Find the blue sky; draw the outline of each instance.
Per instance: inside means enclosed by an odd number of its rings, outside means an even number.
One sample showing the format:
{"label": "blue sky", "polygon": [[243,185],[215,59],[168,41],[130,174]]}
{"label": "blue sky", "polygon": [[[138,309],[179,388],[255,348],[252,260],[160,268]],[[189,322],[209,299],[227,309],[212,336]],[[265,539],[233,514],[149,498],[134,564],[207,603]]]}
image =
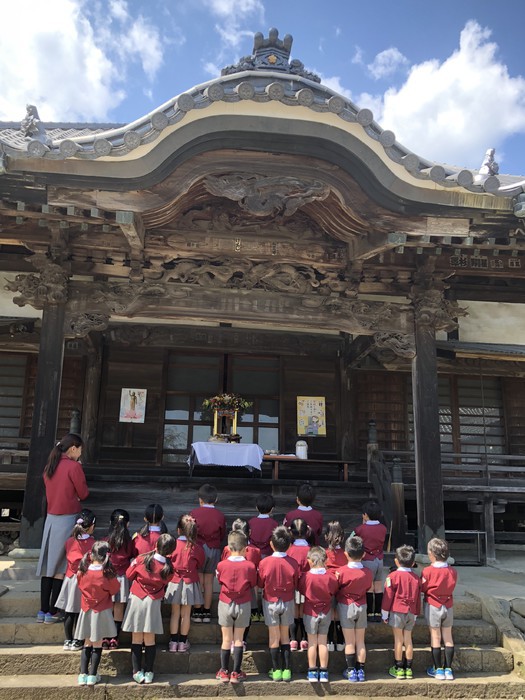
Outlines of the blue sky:
{"label": "blue sky", "polygon": [[463,167],[478,168],[488,147],[495,147],[501,173],[525,174],[525,75],[522,25],[524,0],[506,0],[503,5],[487,0],[407,0],[366,2],[354,0],[67,0],[24,0],[22,14],[18,4],[4,0],[2,7],[2,51],[0,57],[0,120],[21,120],[28,102],[38,105],[42,121],[88,121],[131,122],[193,86],[218,76],[221,68],[252,52],[254,32],[278,27],[281,37],[290,32],[294,38],[292,55],[322,77],[322,82],[355,102],[360,107],[369,107],[383,128],[393,130],[399,141],[422,157]]}

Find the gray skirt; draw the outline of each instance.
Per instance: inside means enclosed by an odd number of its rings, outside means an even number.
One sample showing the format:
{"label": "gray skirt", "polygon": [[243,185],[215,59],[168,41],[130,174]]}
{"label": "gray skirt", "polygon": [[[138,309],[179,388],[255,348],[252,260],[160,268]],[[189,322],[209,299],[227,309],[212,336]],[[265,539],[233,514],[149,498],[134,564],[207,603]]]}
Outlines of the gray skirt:
{"label": "gray skirt", "polygon": [[81,609],[81,592],[78,586],[77,576],[73,575],[72,577],[64,579],[60,593],[56,603],[57,608],[68,613],[80,613]]}
{"label": "gray skirt", "polygon": [[85,612],[81,610],[75,630],[75,638],[81,640],[100,641],[105,638],[109,638],[116,637],[117,631],[113,618],[112,609],[107,609],[101,612],[89,611]]}
{"label": "gray skirt", "polygon": [[36,576],[54,577],[56,575],[65,573],[67,565],[65,550],[65,543],[70,536],[77,519],[77,514],[61,515],[54,515],[48,514],[45,522],[39,559],[36,571]]}
{"label": "gray skirt", "polygon": [[189,605],[202,605],[204,600],[199,582],[193,583],[187,583],[182,580],[180,582],[176,583],[169,582],[165,595],[164,602],[168,604]]}
{"label": "gray skirt", "polygon": [[134,595],[130,594],[122,625],[122,631],[140,633],[164,634],[161,610],[162,599],[152,599],[147,595],[143,600]]}
{"label": "gray skirt", "polygon": [[117,576],[117,580],[118,580],[120,584],[120,588],[118,592],[112,597],[113,603],[125,603],[129,600],[130,585],[128,579],[123,575],[121,576]]}

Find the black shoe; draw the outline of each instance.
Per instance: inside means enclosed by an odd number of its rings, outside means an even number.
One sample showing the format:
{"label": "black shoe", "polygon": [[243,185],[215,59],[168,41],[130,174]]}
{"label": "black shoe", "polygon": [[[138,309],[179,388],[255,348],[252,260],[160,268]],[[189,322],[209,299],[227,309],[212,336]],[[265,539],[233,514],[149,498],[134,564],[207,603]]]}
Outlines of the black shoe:
{"label": "black shoe", "polygon": [[81,640],[75,639],[70,642],[69,649],[71,651],[79,651],[83,649],[84,647],[84,640]]}

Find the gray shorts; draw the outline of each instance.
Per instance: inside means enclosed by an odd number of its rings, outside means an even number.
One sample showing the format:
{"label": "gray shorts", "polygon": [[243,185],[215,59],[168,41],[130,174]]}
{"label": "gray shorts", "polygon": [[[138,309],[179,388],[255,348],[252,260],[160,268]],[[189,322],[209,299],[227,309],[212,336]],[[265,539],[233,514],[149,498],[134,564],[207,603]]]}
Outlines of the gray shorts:
{"label": "gray shorts", "polygon": [[425,619],[430,628],[448,628],[453,626],[453,620],[454,616],[453,611],[453,607],[447,608],[443,605],[439,607],[432,606],[426,602],[424,608]]}
{"label": "gray shorts", "polygon": [[416,619],[416,615],[412,613],[405,613],[389,612],[389,625],[393,628],[400,629],[408,631],[412,631],[414,627]]}
{"label": "gray shorts", "polygon": [[222,551],[220,548],[210,548],[208,545],[204,544],[202,545],[205,555],[205,559],[201,573],[210,574],[215,574],[217,567],[217,565],[221,559],[221,555]]}
{"label": "gray shorts", "polygon": [[317,616],[304,615],[303,618],[304,627],[307,634],[314,635],[327,635],[332,619],[332,609],[326,614],[320,614]]}
{"label": "gray shorts", "polygon": [[250,622],[251,610],[251,603],[248,602],[240,604],[233,602],[229,603],[219,600],[218,605],[218,622],[220,627],[247,628]]}
{"label": "gray shorts", "polygon": [[359,606],[354,603],[348,604],[338,603],[337,608],[339,615],[339,619],[342,629],[367,629],[367,606],[366,605]]}
{"label": "gray shorts", "polygon": [[262,603],[262,607],[264,615],[264,622],[268,627],[275,626],[290,626],[294,621],[295,604],[293,600],[284,602],[280,600],[273,602],[266,601],[263,597]]}
{"label": "gray shorts", "polygon": [[372,560],[362,560],[363,566],[371,571],[373,575],[373,582],[379,581],[383,581],[383,559],[376,558]]}

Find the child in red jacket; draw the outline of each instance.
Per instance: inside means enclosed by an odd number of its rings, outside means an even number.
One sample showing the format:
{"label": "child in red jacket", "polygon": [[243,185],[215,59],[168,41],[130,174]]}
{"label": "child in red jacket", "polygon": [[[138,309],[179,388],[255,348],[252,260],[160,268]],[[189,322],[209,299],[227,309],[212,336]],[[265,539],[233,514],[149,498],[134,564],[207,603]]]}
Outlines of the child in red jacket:
{"label": "child in red jacket", "polygon": [[[297,562],[299,569],[299,575],[301,575],[309,570],[308,555],[310,548],[308,540],[311,534],[310,529],[305,520],[301,518],[296,518],[290,522],[289,527],[292,538],[292,543],[289,548],[287,554]],[[294,622],[290,625],[291,651],[304,650],[308,649],[308,643],[306,639],[306,633],[303,622],[303,612],[304,596],[296,589],[295,598],[295,607]]]}
{"label": "child in red jacket", "polygon": [[287,554],[291,541],[290,531],[285,526],[278,526],[272,533],[271,541],[272,555],[261,561],[258,574],[258,584],[262,591],[262,600],[264,619],[269,631],[269,647],[272,666],[270,677],[275,681],[291,681],[292,675],[291,668],[289,628],[294,619],[295,605],[294,598],[296,589],[298,585],[299,569],[297,562]]}
{"label": "child in red jacket", "polygon": [[[251,599],[251,592],[257,583],[257,571],[255,565],[246,559],[247,538],[241,531],[232,531],[228,537],[228,545],[231,555],[217,564],[217,578],[221,588],[219,596],[218,613],[218,620],[222,633],[221,656],[221,666],[216,675],[216,679],[224,683],[230,682],[235,685],[246,679],[246,675],[241,669],[243,653],[243,639],[244,631],[250,622]],[[229,669],[232,641],[233,643],[233,670],[230,675]]]}
{"label": "child in red jacket", "polygon": [[140,531],[134,534],[133,538],[135,547],[138,555],[147,553],[155,550],[156,543],[161,534],[167,533],[167,528],[164,519],[164,512],[162,507],[158,504],[151,504],[146,509],[144,515],[144,520],[145,524]]}
{"label": "child in red jacket", "polygon": [[260,550],[261,558],[272,555],[272,549],[270,543],[273,531],[279,524],[272,516],[273,510],[275,506],[275,502],[272,494],[262,493],[256,499],[257,516],[252,518],[248,521],[248,525],[250,534],[250,544]]}
{"label": "child in red jacket", "polygon": [[[155,635],[163,633],[161,605],[167,585],[173,573],[173,566],[170,556],[176,547],[176,541],[171,535],[164,533],[159,536],[154,550],[138,557],[125,572],[131,583],[129,599],[121,629],[132,633],[131,654],[134,681],[138,683],[152,683],[154,678],[153,669],[156,654]],[[144,644],[144,664],[142,664],[142,648]]]}
{"label": "child in red jacket", "polygon": [[365,662],[366,658],[365,635],[367,624],[367,616],[366,595],[372,582],[372,572],[363,565],[364,545],[362,539],[356,536],[350,536],[345,544],[346,565],[335,571],[339,586],[336,598],[340,623],[342,627],[345,643],[345,656],[347,668],[343,675],[348,680],[352,682],[360,682],[365,681]]}
{"label": "child in red jacket", "polygon": [[191,605],[203,604],[203,597],[199,579],[199,570],[204,565],[205,555],[202,546],[197,543],[197,523],[191,515],[185,514],[180,517],[177,528],[178,536],[175,550],[171,557],[173,565],[173,575],[166,589],[165,602],[171,605],[170,632],[170,639],[168,647],[169,652],[188,652],[190,647],[188,638],[191,621]]}
{"label": "child in red jacket", "polygon": [[61,590],[56,602],[56,607],[65,612],[64,621],[65,640],[62,648],[66,651],[73,651],[82,649],[84,643],[83,639],[74,639],[74,633],[81,607],[81,593],[78,587],[77,573],[79,565],[84,555],[90,551],[95,541],[93,534],[95,526],[95,514],[90,509],[83,509],[78,517],[71,536],[65,543],[65,547],[67,566]]}
{"label": "child in red jacket", "polygon": [[78,684],[82,686],[93,686],[100,682],[101,678],[98,674],[98,669],[102,653],[102,638],[107,637],[115,637],[116,631],[112,610],[113,605],[112,596],[119,590],[119,584],[109,558],[109,548],[107,543],[103,541],[94,542],[90,552],[84,555],[79,565],[77,575],[79,588],[81,592],[81,608],[75,633],[78,638],[84,639],[84,647],[81,654],[80,673],[78,677]]}
{"label": "child in red jacket", "polygon": [[[327,525],[324,534],[324,539],[326,546],[326,550],[327,560],[326,567],[334,571],[347,564],[347,559],[344,547],[345,539],[345,533],[341,523],[337,520],[332,520]],[[334,618],[330,625],[328,636],[328,649],[330,652],[335,650],[342,651],[345,646],[342,629],[339,621],[337,607],[334,608]]]}
{"label": "child in red jacket", "polygon": [[315,499],[315,490],[309,483],[304,483],[298,486],[296,499],[297,503],[297,508],[288,512],[285,516],[283,524],[289,527],[292,521],[299,518],[305,520],[310,529],[312,538],[311,544],[319,544],[323,526],[323,516],[320,511],[314,509],[312,505]]}
{"label": "child in red jacket", "polygon": [[[308,638],[308,668],[307,679],[311,682],[328,682],[328,663],[329,653],[327,647],[327,635],[332,617],[332,598],[338,590],[338,582],[333,572],[326,569],[326,554],[324,548],[315,546],[311,548],[308,555],[309,571],[301,576],[299,583],[299,591],[304,595],[303,622]],[[317,655],[319,655],[319,668],[317,664]]]}
{"label": "child in red jacket", "polygon": [[387,532],[385,525],[380,522],[381,509],[378,503],[374,501],[369,501],[363,505],[362,519],[364,523],[357,527],[354,534],[358,536],[363,540],[365,551],[362,564],[373,572],[373,583],[367,595],[367,613],[369,622],[381,622],[381,618],[383,587],[383,568],[384,544]]}
{"label": "child in red jacket", "polygon": [[[422,570],[422,589],[424,594],[425,610],[425,617],[430,629],[433,666],[427,669],[427,674],[439,680],[454,680],[452,668],[452,662],[454,654],[454,644],[452,635],[453,615],[453,593],[457,583],[457,571],[447,564],[449,550],[447,542],[437,538],[433,538],[428,543],[427,550],[431,565]],[[443,639],[445,660],[444,669],[441,659],[441,643]]]}
{"label": "child in red jacket", "polygon": [[[382,604],[382,620],[393,628],[394,638],[394,656],[395,664],[389,670],[390,675],[398,679],[412,679],[413,644],[412,639],[412,631],[417,617],[420,613],[421,603],[421,581],[412,569],[415,559],[415,552],[413,547],[406,545],[397,548],[395,562],[397,569],[386,578]],[[403,661],[403,645],[405,650],[405,658]]]}

